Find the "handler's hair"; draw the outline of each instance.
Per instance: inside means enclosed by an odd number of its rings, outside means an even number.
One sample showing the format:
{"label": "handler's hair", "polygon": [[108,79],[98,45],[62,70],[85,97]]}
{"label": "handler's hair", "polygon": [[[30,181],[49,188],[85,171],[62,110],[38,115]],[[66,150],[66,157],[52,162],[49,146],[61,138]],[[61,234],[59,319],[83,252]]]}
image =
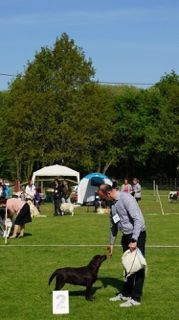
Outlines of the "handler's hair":
{"label": "handler's hair", "polygon": [[107,195],[108,192],[113,190],[113,187],[107,184],[102,184],[99,189],[105,194]]}

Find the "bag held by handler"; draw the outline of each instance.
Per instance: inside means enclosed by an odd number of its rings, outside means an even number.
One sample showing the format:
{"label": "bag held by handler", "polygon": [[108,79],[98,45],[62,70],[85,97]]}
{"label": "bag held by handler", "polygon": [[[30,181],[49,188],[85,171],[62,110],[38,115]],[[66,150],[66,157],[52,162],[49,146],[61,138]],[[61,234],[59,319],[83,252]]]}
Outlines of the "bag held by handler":
{"label": "bag held by handler", "polygon": [[140,249],[136,248],[138,249],[131,251],[129,249],[124,252],[122,256],[122,264],[125,270],[126,274],[126,278],[140,270],[146,268],[147,264],[146,260],[140,250]]}

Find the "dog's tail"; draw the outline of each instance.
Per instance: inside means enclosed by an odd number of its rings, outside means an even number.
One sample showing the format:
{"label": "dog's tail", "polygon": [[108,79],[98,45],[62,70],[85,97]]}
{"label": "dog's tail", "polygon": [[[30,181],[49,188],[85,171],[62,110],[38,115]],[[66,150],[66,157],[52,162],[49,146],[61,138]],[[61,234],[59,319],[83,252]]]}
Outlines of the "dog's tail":
{"label": "dog's tail", "polygon": [[57,274],[58,269],[54,271],[50,277],[48,283],[48,285],[50,285],[52,281],[55,277]]}

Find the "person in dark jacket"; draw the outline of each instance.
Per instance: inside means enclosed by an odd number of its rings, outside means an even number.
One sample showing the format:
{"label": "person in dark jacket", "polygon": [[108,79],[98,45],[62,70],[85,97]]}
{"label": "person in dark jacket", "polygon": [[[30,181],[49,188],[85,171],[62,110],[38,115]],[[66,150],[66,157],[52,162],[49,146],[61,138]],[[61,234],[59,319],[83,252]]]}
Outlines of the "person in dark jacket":
{"label": "person in dark jacket", "polygon": [[63,191],[63,187],[59,180],[57,179],[55,179],[54,184],[53,196],[54,204],[54,216],[62,216],[62,212],[60,208],[62,201]]}

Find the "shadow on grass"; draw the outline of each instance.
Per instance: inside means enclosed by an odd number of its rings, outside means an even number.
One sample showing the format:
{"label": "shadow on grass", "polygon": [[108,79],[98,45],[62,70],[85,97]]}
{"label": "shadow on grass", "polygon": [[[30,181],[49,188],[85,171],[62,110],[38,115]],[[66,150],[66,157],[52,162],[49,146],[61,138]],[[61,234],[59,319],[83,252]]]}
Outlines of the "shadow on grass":
{"label": "shadow on grass", "polygon": [[[84,287],[84,290],[70,291],[69,294],[71,296],[84,296],[85,298],[85,294],[86,290]],[[97,286],[99,287],[92,287],[92,296],[94,296],[96,291],[102,288],[102,285],[101,287]]]}
{"label": "shadow on grass", "polygon": [[[111,286],[116,289],[116,294],[120,292],[123,284],[123,281],[120,280],[116,278],[110,277],[101,277],[97,279],[100,280],[102,284],[102,286],[97,286],[92,288],[92,295],[94,298],[95,292],[103,288],[108,288],[106,287]],[[69,295],[72,296],[84,296],[85,299],[85,290],[86,292],[85,286],[83,290],[79,290],[69,291]]]}
{"label": "shadow on grass", "polygon": [[[69,290],[69,296],[75,296],[73,297],[82,296],[85,298],[85,295],[86,289],[84,286],[84,289],[80,290],[75,290],[73,291]],[[99,287],[100,286],[96,287],[93,287],[92,290],[92,297],[95,298],[94,296],[96,291],[103,288],[103,286]],[[52,294],[52,292],[48,293],[51,294]],[[61,290],[63,290],[62,288]]]}
{"label": "shadow on grass", "polygon": [[26,233],[25,231],[24,236],[25,237],[32,236],[32,233]]}
{"label": "shadow on grass", "polygon": [[116,278],[110,277],[100,277],[99,279],[102,283],[104,288],[106,288],[108,286],[112,286],[112,287],[117,289],[117,292],[121,292],[119,291],[121,290],[123,283],[124,282]]}

